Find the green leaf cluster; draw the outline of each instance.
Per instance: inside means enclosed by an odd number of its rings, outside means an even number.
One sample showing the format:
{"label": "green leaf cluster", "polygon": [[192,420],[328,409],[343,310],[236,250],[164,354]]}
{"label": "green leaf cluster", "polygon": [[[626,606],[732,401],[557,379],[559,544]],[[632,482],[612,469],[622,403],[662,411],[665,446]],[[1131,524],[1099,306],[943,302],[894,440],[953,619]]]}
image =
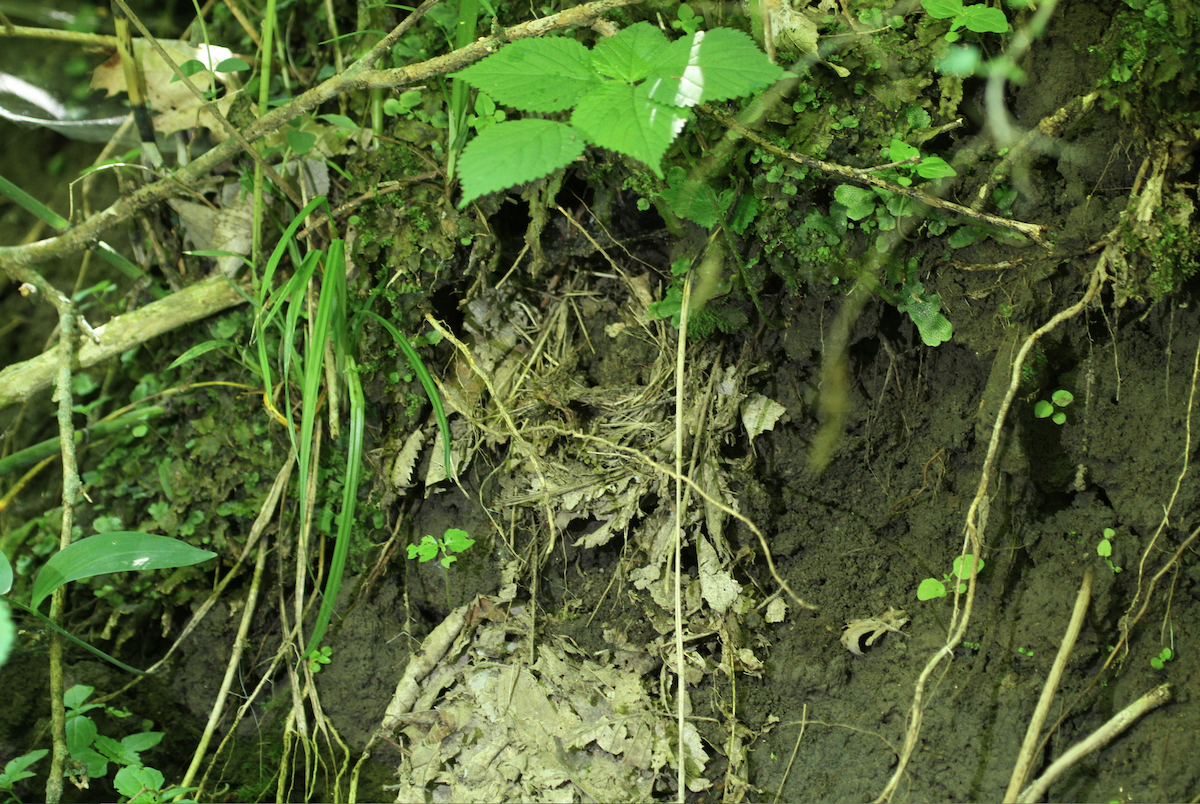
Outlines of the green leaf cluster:
{"label": "green leaf cluster", "polygon": [[39,749],[13,759],[6,763],[3,771],[0,775],[0,791],[6,792],[11,800],[18,800],[13,789],[15,784],[25,779],[35,776],[33,772],[26,770],[29,766],[41,759],[49,753],[47,749]]}
{"label": "green leaf cluster", "polygon": [[127,718],[131,713],[100,704],[85,702],[94,691],[92,686],[76,685],[64,693],[64,703],[66,707],[66,739],[68,752],[72,760],[84,768],[88,779],[102,778],[108,775],[110,762],[120,766],[114,778],[114,787],[130,802],[150,802],[181,801],[180,796],[192,788],[164,788],[165,780],[162,773],[153,768],[146,767],[140,753],[160,744],[165,733],[147,731],[129,735],[118,741],[99,733],[97,724],[84,713],[101,708],[112,717]]}
{"label": "green leaf cluster", "polygon": [[951,19],[950,31],[944,36],[948,42],[956,42],[959,38],[958,29],[964,27],[968,30],[977,33],[1006,33],[1010,28],[1003,11],[998,8],[992,8],[983,3],[969,6],[965,6],[961,0],[922,0],[921,5],[928,14],[936,19]]}
{"label": "green leaf cluster", "polygon": [[1042,419],[1049,418],[1057,425],[1063,425],[1067,419],[1066,413],[1058,408],[1065,408],[1073,402],[1074,398],[1071,393],[1060,388],[1052,394],[1050,401],[1040,400],[1034,405],[1034,414],[1036,418]]}
{"label": "green leaf cluster", "polygon": [[425,535],[419,544],[408,544],[407,549],[408,558],[417,560],[422,563],[432,560],[442,554],[440,561],[443,567],[448,568],[458,558],[455,554],[464,552],[472,546],[475,542],[466,531],[460,529],[452,528],[446,531],[443,539],[438,539],[430,535]]}
{"label": "green leaf cluster", "polygon": [[1157,670],[1161,670],[1164,669],[1166,663],[1170,661],[1174,658],[1174,653],[1172,649],[1168,647],[1169,648],[1163,648],[1159,655],[1151,658],[1150,663],[1153,668]]}
{"label": "green leaf cluster", "polygon": [[1096,547],[1097,555],[1104,559],[1106,564],[1114,574],[1120,573],[1123,568],[1114,564],[1111,558],[1113,551],[1113,540],[1116,534],[1113,528],[1105,528],[1103,532],[1103,538]]}
{"label": "green leaf cluster", "polygon": [[[917,592],[918,599],[922,601],[948,596],[947,586],[952,585],[956,582],[948,573],[943,575],[943,579],[927,578],[920,583]],[[953,574],[957,577],[958,593],[962,594],[966,592],[967,584],[974,561],[973,555],[965,554],[955,558],[953,562]],[[982,572],[985,562],[981,557],[976,568],[976,573]]]}
{"label": "green leaf cluster", "polygon": [[540,178],[580,157],[588,144],[607,148],[643,162],[662,179],[661,158],[685,126],[697,104],[745,96],[776,81],[783,70],[769,61],[747,34],[727,28],[693,32],[673,43],[653,24],[641,21],[589,49],[573,38],[539,38],[513,42],[480,62],[453,75],[503,105],[538,114],[553,114],[573,109],[569,123],[533,118],[499,122],[484,129],[465,148],[459,166],[463,189],[462,206],[483,195]]}

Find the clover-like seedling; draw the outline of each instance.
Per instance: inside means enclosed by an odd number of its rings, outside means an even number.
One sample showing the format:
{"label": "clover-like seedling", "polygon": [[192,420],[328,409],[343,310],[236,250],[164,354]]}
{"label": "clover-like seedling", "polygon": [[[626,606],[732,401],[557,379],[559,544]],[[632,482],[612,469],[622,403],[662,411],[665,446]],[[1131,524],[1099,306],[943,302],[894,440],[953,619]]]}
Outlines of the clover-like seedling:
{"label": "clover-like seedling", "polygon": [[1174,654],[1171,648],[1163,648],[1159,655],[1151,658],[1150,663],[1153,668],[1157,670],[1161,670],[1164,669],[1166,663],[1170,661],[1174,658]]}
{"label": "clover-like seedling", "polygon": [[422,563],[432,560],[442,554],[440,561],[443,567],[448,568],[457,558],[456,553],[462,553],[474,544],[475,540],[471,539],[466,531],[459,529],[451,528],[446,531],[443,539],[437,539],[430,535],[426,535],[419,544],[411,544],[407,546],[408,559],[416,559]]}
{"label": "clover-like seedling", "polygon": [[[917,590],[917,598],[922,601],[948,596],[947,586],[954,583],[950,573],[943,574],[943,579],[927,578],[922,581]],[[958,594],[964,594],[967,589],[967,583],[974,558],[970,553],[954,558],[953,567],[953,574],[958,577]],[[985,563],[983,559],[979,559],[976,573],[981,572]]]}
{"label": "clover-like seedling", "polygon": [[1097,546],[1096,550],[1098,555],[1103,558],[1110,569],[1114,574],[1122,572],[1122,568],[1116,565],[1112,562],[1111,557],[1113,551],[1112,544],[1112,539],[1115,538],[1115,531],[1111,528],[1105,528],[1103,533],[1104,537]]}
{"label": "clover-like seedling", "polygon": [[1049,418],[1057,425],[1065,424],[1067,418],[1065,412],[1055,408],[1065,408],[1073,402],[1074,398],[1070,392],[1061,389],[1054,392],[1051,397],[1051,401],[1040,400],[1035,404],[1034,411],[1035,417],[1040,419]]}
{"label": "clover-like seedling", "polygon": [[333,650],[331,646],[322,646],[320,650],[314,649],[310,651],[306,658],[308,668],[311,673],[315,674],[319,673],[323,665],[327,665],[331,663],[331,657]]}

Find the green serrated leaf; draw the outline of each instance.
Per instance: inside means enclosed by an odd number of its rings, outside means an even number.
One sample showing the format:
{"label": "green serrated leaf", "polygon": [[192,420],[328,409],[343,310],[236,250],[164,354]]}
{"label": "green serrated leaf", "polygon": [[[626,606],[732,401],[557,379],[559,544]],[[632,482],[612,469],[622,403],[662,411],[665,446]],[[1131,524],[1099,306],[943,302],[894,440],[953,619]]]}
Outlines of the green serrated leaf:
{"label": "green serrated leaf", "polygon": [[660,29],[648,22],[640,22],[624,29],[616,35],[601,41],[592,49],[591,59],[593,68],[603,75],[623,81],[633,83],[647,77],[658,62],[666,53],[669,42]]}
{"label": "green serrated leaf", "polygon": [[126,531],[93,536],[74,543],[55,554],[40,570],[33,586],[31,608],[37,609],[41,602],[60,586],[72,581],[113,572],[169,568],[193,565],[215,557],[216,553],[199,549],[175,539],[137,532]]}
{"label": "green serrated leaf", "polygon": [[861,220],[872,214],[878,199],[877,195],[872,190],[852,185],[838,185],[834,192],[835,200],[847,208],[847,217],[853,220]]}
{"label": "green serrated leaf", "polygon": [[1003,11],[998,8],[992,8],[981,4],[963,7],[955,22],[956,26],[961,24],[971,31],[978,33],[992,32],[997,33],[1006,33],[1009,27],[1008,21]]}
{"label": "green serrated leaf", "polygon": [[518,41],[502,47],[494,54],[464,70],[451,74],[477,89],[486,92],[497,102],[523,110],[542,112],[563,111],[577,104],[583,96],[600,84],[601,79],[592,66],[589,50],[576,40],[563,38],[537,38]]}
{"label": "green serrated leaf", "polygon": [[957,16],[963,9],[963,5],[962,0],[922,0],[921,4],[925,11],[932,17],[939,19],[945,19]]}
{"label": "green serrated leaf", "polygon": [[665,152],[687,122],[690,113],[678,108],[664,106],[649,99],[645,84],[634,86],[613,82],[594,90],[582,99],[572,116],[571,121],[592,143],[630,156],[648,165],[655,174],[661,177],[660,163]]}
{"label": "green serrated leaf", "polygon": [[783,73],[782,68],[771,63],[748,35],[730,28],[717,28],[710,31],[700,31],[673,42],[647,80],[650,99],[665,105],[689,107],[697,104],[745,96],[776,81]]}
{"label": "green serrated leaf", "polygon": [[710,229],[720,220],[723,213],[719,206],[718,200],[712,188],[705,181],[673,181],[660,195],[676,215],[694,222],[706,229]]}
{"label": "green serrated leaf", "polygon": [[463,191],[460,207],[483,195],[537,179],[568,164],[583,153],[585,142],[583,134],[566,124],[545,120],[527,119],[497,124],[486,129],[468,143],[459,161],[459,170]]}

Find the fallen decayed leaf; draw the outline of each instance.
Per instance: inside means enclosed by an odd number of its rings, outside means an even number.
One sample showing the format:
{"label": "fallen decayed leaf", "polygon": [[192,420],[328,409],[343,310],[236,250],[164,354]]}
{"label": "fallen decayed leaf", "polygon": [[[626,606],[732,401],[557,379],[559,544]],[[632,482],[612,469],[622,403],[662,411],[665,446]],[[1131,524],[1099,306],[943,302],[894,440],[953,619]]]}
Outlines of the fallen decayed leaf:
{"label": "fallen decayed leaf", "polygon": [[[135,54],[141,65],[147,88],[147,102],[154,115],[155,130],[167,134],[200,126],[212,130],[216,139],[223,140],[229,135],[212,114],[201,110],[202,101],[194,96],[182,81],[171,81],[176,75],[171,68],[145,40],[136,38],[133,42]],[[179,40],[159,40],[160,44],[177,65],[193,59],[215,65],[235,55],[229,49],[216,46],[193,47]],[[105,90],[109,97],[127,90],[120,54],[115,55],[94,70],[90,88]],[[190,76],[191,82],[203,92],[212,88],[212,73],[200,72]],[[223,114],[227,113],[235,94],[230,93],[215,103]]]}
{"label": "fallen decayed leaf", "polygon": [[863,656],[860,646],[860,639],[864,636],[869,634],[865,642],[866,646],[871,647],[880,636],[889,631],[899,633],[901,629],[910,619],[904,610],[889,609],[877,618],[859,619],[849,621],[845,627],[841,639],[841,644],[856,655]]}

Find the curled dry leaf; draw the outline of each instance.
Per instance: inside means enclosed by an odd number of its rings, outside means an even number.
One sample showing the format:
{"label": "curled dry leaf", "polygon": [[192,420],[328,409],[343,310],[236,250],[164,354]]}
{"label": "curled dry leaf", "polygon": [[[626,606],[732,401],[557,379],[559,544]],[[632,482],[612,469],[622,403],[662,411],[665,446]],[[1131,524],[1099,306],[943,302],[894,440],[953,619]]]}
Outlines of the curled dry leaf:
{"label": "curled dry leaf", "polygon": [[865,643],[867,647],[872,646],[877,639],[885,633],[890,631],[900,633],[900,629],[910,620],[905,610],[889,609],[877,618],[859,619],[851,620],[846,624],[841,639],[841,644],[857,656],[864,656],[860,647],[862,637],[867,636]]}

